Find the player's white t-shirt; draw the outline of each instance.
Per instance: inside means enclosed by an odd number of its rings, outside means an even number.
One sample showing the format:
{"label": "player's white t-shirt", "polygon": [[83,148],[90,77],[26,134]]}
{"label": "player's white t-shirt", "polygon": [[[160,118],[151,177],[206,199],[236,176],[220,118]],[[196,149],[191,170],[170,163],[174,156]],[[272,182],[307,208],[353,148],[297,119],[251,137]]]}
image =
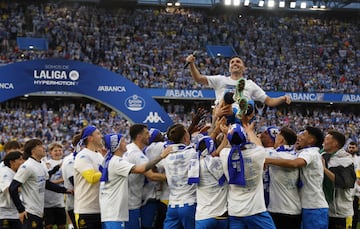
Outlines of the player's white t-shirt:
{"label": "player's white t-shirt", "polygon": [[115,155],[109,160],[108,171],[108,182],[101,182],[100,187],[100,197],[99,195],[101,214],[101,222],[110,221],[129,221],[128,198],[128,176],[130,172],[134,165],[128,162],[121,157]]}
{"label": "player's white t-shirt", "polygon": [[[142,201],[143,188],[145,180],[145,176],[143,174],[139,174],[131,173],[128,178],[129,192],[129,210],[139,209],[141,207]],[[127,145],[127,152],[124,154],[123,159],[135,165],[140,165],[148,162],[148,159],[135,143],[131,143]]]}
{"label": "player's white t-shirt", "polygon": [[[53,191],[47,190],[45,190],[45,205],[44,203],[45,208],[49,208],[56,207],[62,208],[65,207],[64,198],[64,194],[62,193],[57,193]],[[48,171],[52,170],[55,166],[61,164],[63,159],[59,160],[47,159],[49,160],[45,160],[45,164]],[[50,181],[58,180],[62,178],[61,169],[60,169],[50,177]],[[64,184],[62,183],[57,184],[61,186]]]}
{"label": "player's white t-shirt", "polygon": [[[278,166],[273,165],[269,165],[270,180],[269,193],[269,201],[268,210],[269,212],[287,214],[293,215],[297,215],[301,214],[301,203],[299,191],[297,184],[299,177],[299,168],[286,168]],[[274,150],[270,152],[270,158],[296,159],[297,157],[294,151],[279,151]]]}
{"label": "player's white t-shirt", "polygon": [[323,182],[324,174],[323,166],[321,156],[319,152],[319,147],[309,147],[299,151],[298,158],[302,158],[306,161],[307,165],[301,168],[300,173],[300,177],[303,184],[302,188],[300,190],[300,195],[302,206],[302,208],[309,209],[324,208],[328,208],[328,204],[325,198],[322,186]]}
{"label": "player's white t-shirt", "polygon": [[197,157],[197,153],[194,148],[180,144],[174,144],[169,147],[179,148],[183,148],[173,152],[172,152],[165,158],[158,163],[157,167],[161,168],[165,168],[166,177],[170,192],[169,199],[169,207],[174,206],[183,207],[184,204],[193,205],[196,201],[196,185],[193,184],[189,185],[188,182],[188,170],[191,159]]}
{"label": "player's white t-shirt", "polygon": [[0,167],[0,219],[18,219],[19,215],[17,210],[10,196],[9,191],[9,187],[12,181],[15,174],[13,170],[6,166],[2,167]]}
{"label": "player's white t-shirt", "polygon": [[102,160],[98,153],[90,150],[86,148],[84,148],[76,155],[74,165],[74,187],[75,185],[74,194],[74,212],[80,214],[96,214],[100,213],[99,198],[99,193],[100,181],[94,184],[88,183],[85,179],[81,174],[83,172],[89,170],[99,171],[99,167],[102,163]]}
{"label": "player's white t-shirt", "polygon": [[[206,76],[208,83],[211,88],[214,88],[215,92],[216,99],[215,104],[218,104],[223,98],[225,93],[228,92],[235,92],[236,86],[238,81],[231,78],[232,77],[221,75],[215,75],[211,76]],[[245,88],[243,92],[243,96],[249,100],[259,101],[260,102],[264,103],[265,100],[267,96],[264,90],[259,87],[256,83],[251,80],[247,79],[245,79]]]}
{"label": "player's white t-shirt", "polygon": [[23,199],[23,205],[25,206],[25,210],[30,213],[39,217],[43,217],[44,201],[45,190],[46,180],[49,178],[48,173],[44,165],[30,157],[20,166],[17,172],[14,177],[14,181],[15,180],[23,184],[21,186],[21,191]]}
{"label": "player's white t-shirt", "polygon": [[[143,194],[142,198],[143,202],[143,205],[146,204],[149,199],[160,199],[160,196],[164,185],[167,185],[166,182],[159,181],[155,181],[147,180],[144,185],[143,190]],[[147,148],[146,146],[145,153],[146,157],[150,160],[152,160],[156,158],[160,155],[164,148],[165,142],[152,142]]]}
{"label": "player's white t-shirt", "polygon": [[[234,216],[241,217],[254,215],[266,211],[262,178],[263,169],[265,158],[267,154],[264,148],[253,144],[246,144],[247,149],[242,150],[244,165],[246,185],[242,186],[231,184],[229,184],[228,201],[228,210],[229,216]],[[220,153],[220,158],[222,162],[225,175],[228,181],[229,180],[228,165],[228,157],[231,150],[230,148],[223,148]]]}
{"label": "player's white t-shirt", "polygon": [[197,187],[196,194],[197,202],[195,218],[197,220],[201,220],[215,217],[223,215],[227,210],[227,197],[228,187],[226,181],[221,187],[219,184],[219,177],[215,177],[210,171],[220,174],[223,172],[222,163],[219,157],[213,157],[209,155],[204,158],[200,158],[200,172],[199,170],[200,177],[200,181]]}
{"label": "player's white t-shirt", "polygon": [[[74,156],[72,153],[68,155],[63,159],[62,167],[61,165],[61,170],[62,176],[64,180],[64,187],[69,190],[73,190],[74,188],[72,184],[69,180],[70,177],[74,176]],[[66,203],[66,208],[68,211],[74,209],[74,196],[71,194],[67,194]]]}

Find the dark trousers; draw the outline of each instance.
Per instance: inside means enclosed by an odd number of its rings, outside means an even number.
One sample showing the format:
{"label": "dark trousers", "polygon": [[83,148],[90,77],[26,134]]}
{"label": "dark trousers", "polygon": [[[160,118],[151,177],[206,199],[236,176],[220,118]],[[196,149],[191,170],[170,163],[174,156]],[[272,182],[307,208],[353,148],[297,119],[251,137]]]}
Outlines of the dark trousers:
{"label": "dark trousers", "polygon": [[353,206],[354,214],[352,220],[352,229],[356,229],[357,227],[358,220],[359,208],[359,197],[355,196],[353,202]]}
{"label": "dark trousers", "polygon": [[21,223],[19,219],[0,219],[0,229],[21,229],[23,228]]}
{"label": "dark trousers", "polygon": [[277,213],[271,213],[270,211],[270,214],[274,222],[277,229],[290,229],[288,228],[296,229],[300,229],[301,227],[301,223],[302,217],[301,219],[301,214],[297,215],[293,215]]}
{"label": "dark trousers", "polygon": [[329,224],[328,229],[346,229],[346,218],[341,218],[329,217]]}
{"label": "dark trousers", "polygon": [[100,213],[98,214],[79,214],[78,225],[79,229],[101,229],[101,218]]}
{"label": "dark trousers", "polygon": [[25,229],[43,229],[43,220],[42,218],[35,215],[31,214],[27,212],[27,220],[25,217],[24,223],[22,228]]}

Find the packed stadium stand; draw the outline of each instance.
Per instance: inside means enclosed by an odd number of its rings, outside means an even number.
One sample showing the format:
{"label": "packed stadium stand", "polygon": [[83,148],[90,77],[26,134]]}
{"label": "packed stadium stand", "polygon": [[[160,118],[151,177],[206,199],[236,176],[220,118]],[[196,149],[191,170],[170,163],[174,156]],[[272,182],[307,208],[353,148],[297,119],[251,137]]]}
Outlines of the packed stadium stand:
{"label": "packed stadium stand", "polygon": [[[205,88],[193,81],[187,69],[183,70],[186,56],[196,50],[202,52],[196,60],[202,74],[228,74],[228,58],[220,55],[214,58],[210,57],[206,51],[206,45],[231,45],[239,56],[243,58],[247,67],[246,76],[268,91],[339,93],[360,94],[360,18],[358,12],[347,13],[325,12],[304,12],[236,11],[224,11],[211,8],[207,9],[180,8],[170,11],[163,7],[110,8],[95,4],[83,4],[58,1],[34,1],[30,4],[26,1],[1,1],[0,10],[0,64],[4,65],[22,61],[51,58],[62,58],[90,63],[107,69],[127,78],[142,88],[199,89]],[[18,98],[1,104],[0,140],[4,142],[12,138],[42,137],[46,142],[68,140],[80,128],[90,121],[100,126],[104,132],[126,130],[127,123],[120,114],[96,102],[65,98],[45,102],[40,98],[29,98],[25,100]],[[335,127],[354,140],[359,141],[359,104],[310,104],[297,103],[286,107],[258,109],[258,125],[289,125],[297,131],[307,124],[320,126],[324,129]],[[200,106],[204,106],[210,110],[211,101],[199,101],[159,100],[175,122],[181,121],[188,125],[191,121],[191,114]],[[43,38],[48,42],[44,50],[19,48],[17,37]]]}

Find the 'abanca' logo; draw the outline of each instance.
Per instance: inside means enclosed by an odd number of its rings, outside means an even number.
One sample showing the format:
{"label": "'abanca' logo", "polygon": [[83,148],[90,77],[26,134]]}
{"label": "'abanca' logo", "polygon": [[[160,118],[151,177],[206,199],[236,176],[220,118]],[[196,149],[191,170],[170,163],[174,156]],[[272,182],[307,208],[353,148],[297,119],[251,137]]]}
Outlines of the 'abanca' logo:
{"label": "'abanca' logo", "polygon": [[125,100],[125,107],[132,111],[138,111],[142,110],[145,106],[145,101],[142,97],[135,94],[129,97]]}

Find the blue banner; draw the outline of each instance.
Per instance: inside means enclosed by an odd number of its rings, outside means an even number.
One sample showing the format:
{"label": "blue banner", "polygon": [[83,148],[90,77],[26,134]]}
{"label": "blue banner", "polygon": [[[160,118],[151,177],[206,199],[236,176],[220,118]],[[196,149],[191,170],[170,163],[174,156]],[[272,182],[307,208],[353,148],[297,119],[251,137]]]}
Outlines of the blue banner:
{"label": "blue banner", "polygon": [[86,63],[61,59],[50,59],[46,60],[41,60],[21,62],[7,65],[0,67],[0,102],[31,93],[55,93],[59,95],[69,93],[75,93],[87,96],[101,102],[123,114],[129,120],[134,123],[143,123],[155,128],[165,131],[173,123],[170,117],[165,111],[152,97],[147,94],[146,90],[141,89],[126,78],[100,67]]}
{"label": "blue banner", "polygon": [[[322,93],[284,92],[267,92],[268,96],[273,97],[277,97],[281,96],[286,95],[290,96],[293,102],[303,102],[326,103],[356,103],[360,104],[360,94],[342,94]],[[215,100],[215,95],[214,90],[210,89],[195,90],[181,89],[145,89],[150,96],[154,98],[171,99],[182,99],[211,100]]]}

